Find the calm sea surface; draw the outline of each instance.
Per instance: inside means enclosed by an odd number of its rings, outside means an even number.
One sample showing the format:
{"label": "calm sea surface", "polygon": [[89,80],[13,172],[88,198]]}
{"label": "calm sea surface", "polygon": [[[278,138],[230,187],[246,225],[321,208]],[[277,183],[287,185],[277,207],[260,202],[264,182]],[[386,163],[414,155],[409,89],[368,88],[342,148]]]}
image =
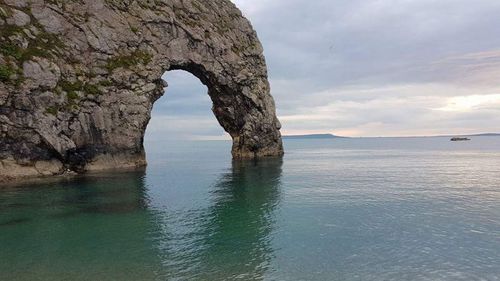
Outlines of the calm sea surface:
{"label": "calm sea surface", "polygon": [[283,159],[254,162],[231,162],[228,142],[147,143],[149,166],[145,171],[96,175],[22,187],[11,187],[0,190],[0,280],[333,280],[500,280],[500,137],[477,137],[469,142],[450,142],[448,138],[299,140],[286,140],[286,155]]}

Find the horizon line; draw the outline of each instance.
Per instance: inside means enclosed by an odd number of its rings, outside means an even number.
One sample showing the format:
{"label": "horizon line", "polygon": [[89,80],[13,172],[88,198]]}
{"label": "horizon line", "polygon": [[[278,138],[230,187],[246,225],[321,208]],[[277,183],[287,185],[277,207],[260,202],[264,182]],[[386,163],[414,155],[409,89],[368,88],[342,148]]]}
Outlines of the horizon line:
{"label": "horizon line", "polygon": [[495,133],[489,132],[487,133],[482,133],[460,134],[445,134],[429,135],[425,135],[393,136],[354,136],[338,135],[334,133],[321,133],[299,134],[283,134],[282,137],[290,137],[309,136],[313,136],[317,135],[319,136],[324,135],[328,135],[336,137],[345,138],[412,138],[435,137],[449,137],[472,136],[478,136],[495,135],[499,135],[500,137],[500,133]]}
{"label": "horizon line", "polygon": [[[316,136],[327,135],[339,138],[349,138],[353,139],[364,138],[426,138],[449,137],[463,137],[467,136],[471,137],[478,136],[489,136],[487,135],[496,136],[500,136],[500,133],[484,133],[462,134],[454,134],[432,135],[423,135],[401,136],[346,136],[338,135],[330,133],[316,133],[312,134],[296,134],[290,135],[286,134],[282,135],[283,138],[292,137],[299,137]],[[209,137],[205,138],[201,138],[196,136],[189,138],[184,137],[182,138],[177,138],[155,139],[145,139],[145,142],[173,141],[180,141],[178,140],[187,141],[231,141],[231,138],[222,138],[214,136],[213,138]]]}

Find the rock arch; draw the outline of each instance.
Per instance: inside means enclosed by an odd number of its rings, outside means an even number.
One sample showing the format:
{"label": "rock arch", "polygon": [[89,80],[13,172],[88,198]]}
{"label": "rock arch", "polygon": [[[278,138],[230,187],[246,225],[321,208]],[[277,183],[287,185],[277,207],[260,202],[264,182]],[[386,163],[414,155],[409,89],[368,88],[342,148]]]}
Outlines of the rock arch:
{"label": "rock arch", "polygon": [[206,85],[213,104],[213,111],[220,124],[233,138],[233,158],[250,158],[283,155],[279,123],[267,78],[267,69],[261,45],[250,24],[229,0],[71,0],[0,0],[0,174],[0,178],[9,178],[58,174],[69,170],[77,172],[145,165],[143,140],[153,104],[163,93],[164,83],[160,76],[168,70],[181,69],[192,73]]}

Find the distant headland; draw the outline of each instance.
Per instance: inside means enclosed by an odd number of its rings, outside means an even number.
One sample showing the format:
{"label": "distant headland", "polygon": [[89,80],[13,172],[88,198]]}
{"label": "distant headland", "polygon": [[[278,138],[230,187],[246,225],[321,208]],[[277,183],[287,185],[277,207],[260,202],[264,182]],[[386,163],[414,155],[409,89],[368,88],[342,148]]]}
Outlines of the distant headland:
{"label": "distant headland", "polygon": [[[378,137],[354,137],[357,138],[432,138],[447,137],[445,138],[454,137],[496,137],[500,136],[500,133],[481,133],[479,134],[473,134],[445,135],[423,136],[390,136],[386,137],[382,136]],[[353,137],[340,136],[332,134],[326,133],[324,134],[315,134],[293,135],[284,135],[283,138],[284,139],[292,140],[295,139],[348,139]]]}
{"label": "distant headland", "polygon": [[287,135],[283,136],[283,139],[327,139],[342,138],[346,138],[348,137],[339,136],[331,134],[309,134],[305,135]]}

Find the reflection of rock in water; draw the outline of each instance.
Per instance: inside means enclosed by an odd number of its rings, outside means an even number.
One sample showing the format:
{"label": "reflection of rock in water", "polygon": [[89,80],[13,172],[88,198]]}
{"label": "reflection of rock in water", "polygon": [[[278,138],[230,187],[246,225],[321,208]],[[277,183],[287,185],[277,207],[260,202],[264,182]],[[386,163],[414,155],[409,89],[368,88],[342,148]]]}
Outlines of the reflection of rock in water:
{"label": "reflection of rock in water", "polygon": [[5,226],[11,226],[28,222],[32,221],[30,220],[32,219],[24,218],[17,218],[13,219],[10,219],[6,221],[0,222],[0,227]]}
{"label": "reflection of rock in water", "polygon": [[232,172],[222,176],[213,193],[215,203],[209,212],[208,219],[205,226],[206,236],[204,240],[204,249],[200,261],[201,268],[200,279],[209,280],[219,280],[228,279],[232,280],[237,277],[244,280],[256,280],[263,279],[273,256],[273,251],[271,244],[274,216],[274,212],[279,202],[281,169],[282,163],[281,159],[268,159],[259,161],[243,162],[234,162]]}
{"label": "reflection of rock in water", "polygon": [[102,175],[98,177],[82,177],[74,184],[77,185],[76,193],[66,198],[67,204],[76,204],[85,202],[79,206],[81,212],[87,213],[106,214],[124,214],[146,209],[147,205],[146,192],[144,184],[144,171],[137,171],[129,173],[110,174],[106,176]]}
{"label": "reflection of rock in water", "polygon": [[[0,252],[0,280],[155,280],[161,273],[162,267],[160,254],[152,244],[151,239],[155,234],[157,219],[152,211],[147,209],[147,195],[143,180],[144,172],[110,175],[97,175],[54,184],[27,191],[20,190],[16,196],[10,198],[12,204],[19,202],[31,202],[26,208],[15,209],[13,214],[27,219],[6,221],[6,225],[0,225],[0,244],[3,248]],[[13,223],[18,224],[15,229]]]}
{"label": "reflection of rock in water", "polygon": [[281,160],[263,160],[256,162],[234,162],[231,170],[223,174],[213,185],[205,208],[190,204],[187,209],[173,210],[165,208],[156,209],[150,206],[143,172],[95,175],[49,185],[45,188],[40,186],[27,192],[22,191],[8,200],[1,200],[7,196],[0,194],[0,206],[19,206],[9,209],[9,216],[0,217],[0,261],[0,280],[166,280],[231,280],[238,277],[244,280],[262,280],[270,264],[273,254],[271,239],[274,212],[279,202],[280,192]]}
{"label": "reflection of rock in water", "polygon": [[[45,182],[41,181],[21,187],[13,187],[6,191],[4,190],[0,195],[0,211],[13,213],[12,210],[18,210],[22,213],[23,210],[30,209],[36,209],[41,210],[50,208],[53,212],[43,214],[52,217],[68,217],[80,215],[84,213],[91,213],[108,214],[132,212],[143,209],[147,207],[146,193],[143,180],[144,176],[144,170],[139,169],[126,173],[119,173],[115,174],[103,173],[72,178],[69,180],[59,179],[58,181],[52,180]],[[0,225],[4,224],[0,216]],[[18,218],[11,220],[16,221],[22,221]]]}

